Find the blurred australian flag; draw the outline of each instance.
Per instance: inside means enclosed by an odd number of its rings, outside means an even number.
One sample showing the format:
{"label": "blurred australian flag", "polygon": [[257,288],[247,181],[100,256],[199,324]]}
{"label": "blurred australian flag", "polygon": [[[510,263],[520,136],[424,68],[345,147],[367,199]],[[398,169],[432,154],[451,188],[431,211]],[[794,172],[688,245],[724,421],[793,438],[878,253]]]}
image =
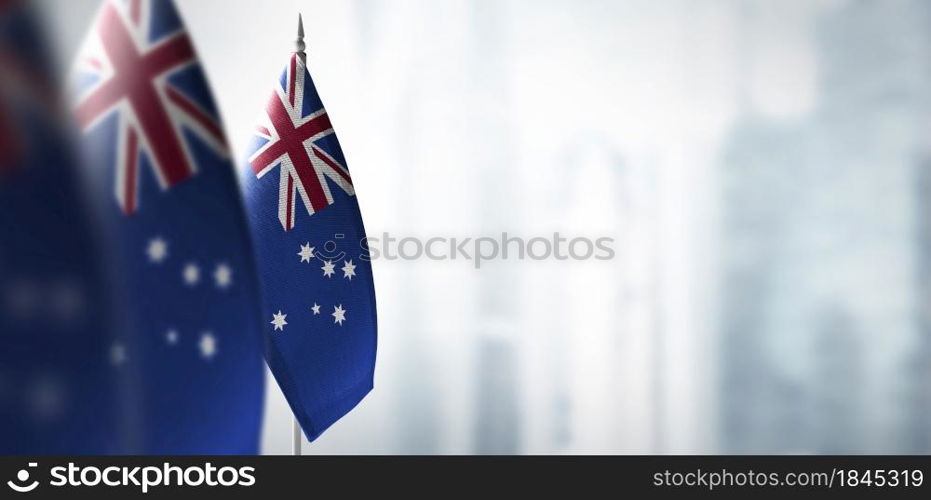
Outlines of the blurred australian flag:
{"label": "blurred australian flag", "polygon": [[36,16],[26,0],[0,0],[0,342],[0,454],[97,454],[117,451],[119,445],[118,392],[108,354],[112,342],[106,286],[93,226],[77,176],[77,162],[66,131],[68,119]]}
{"label": "blurred australian flag", "polygon": [[115,299],[118,334],[109,348],[109,361],[122,383],[125,452],[156,454],[244,454],[257,453],[263,402],[263,368],[256,276],[247,227],[227,144],[207,82],[181,18],[171,0],[105,0],[77,61],[74,113],[82,133],[85,168],[105,246],[104,254]]}
{"label": "blurred australian flag", "polygon": [[246,168],[242,170],[241,182],[254,243],[262,292],[262,310],[268,364],[308,439],[313,440],[354,407],[372,390],[376,348],[376,309],[372,272],[365,243],[365,232],[353,182],[329,118],[307,70],[301,53],[294,53],[267,101],[257,128]]}

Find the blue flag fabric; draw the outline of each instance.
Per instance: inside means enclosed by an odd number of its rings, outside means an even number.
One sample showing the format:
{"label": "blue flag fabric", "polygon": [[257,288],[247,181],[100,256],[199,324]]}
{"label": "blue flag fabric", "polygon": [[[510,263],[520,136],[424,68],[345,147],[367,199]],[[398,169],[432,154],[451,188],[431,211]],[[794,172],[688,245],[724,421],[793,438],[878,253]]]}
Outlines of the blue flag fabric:
{"label": "blue flag fabric", "polygon": [[89,215],[77,179],[77,162],[66,136],[67,112],[61,101],[38,23],[25,1],[0,1],[0,343],[0,454],[102,454],[118,449],[116,387],[107,355],[110,342],[107,297]]}
{"label": "blue flag fabric", "polygon": [[171,0],[106,0],[77,62],[75,115],[82,130],[87,160],[85,169],[106,241],[106,256],[116,294],[120,337],[112,344],[110,358],[123,384],[126,448],[128,452],[152,454],[246,454],[257,453],[263,403],[264,373],[255,269],[241,200],[226,142],[207,83],[186,30]]}
{"label": "blue flag fabric", "polygon": [[374,286],[361,214],[346,161],[317,91],[301,57],[294,53],[267,103],[241,177],[259,271],[266,342],[266,360],[308,439],[313,440],[356,406],[373,387],[377,327]]}

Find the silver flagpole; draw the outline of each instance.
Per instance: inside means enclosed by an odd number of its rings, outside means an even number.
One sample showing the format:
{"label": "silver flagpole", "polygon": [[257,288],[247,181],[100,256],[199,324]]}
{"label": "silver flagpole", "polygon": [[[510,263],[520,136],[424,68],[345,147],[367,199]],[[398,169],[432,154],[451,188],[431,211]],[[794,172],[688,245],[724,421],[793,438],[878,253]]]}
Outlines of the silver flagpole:
{"label": "silver flagpole", "polygon": [[295,456],[302,456],[302,431],[297,419],[292,416],[293,425],[292,448],[292,454]]}
{"label": "silver flagpole", "polygon": [[[296,417],[292,415],[292,456],[302,456],[302,442],[303,438],[302,434],[302,430]],[[306,65],[306,54],[305,50],[306,46],[304,40],[304,28],[301,14],[299,12],[298,33],[296,43],[296,53]]]}
{"label": "silver flagpole", "polygon": [[306,51],[305,53],[306,46],[304,40],[305,35],[304,32],[304,28],[302,18],[302,16],[299,12],[298,34],[296,42],[296,53],[306,65]]}

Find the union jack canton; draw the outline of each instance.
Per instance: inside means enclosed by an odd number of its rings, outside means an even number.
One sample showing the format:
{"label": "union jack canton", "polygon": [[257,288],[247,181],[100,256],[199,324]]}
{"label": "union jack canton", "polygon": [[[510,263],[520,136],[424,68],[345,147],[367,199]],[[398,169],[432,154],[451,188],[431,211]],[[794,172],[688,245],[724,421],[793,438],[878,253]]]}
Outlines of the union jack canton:
{"label": "union jack canton", "polygon": [[293,230],[295,223],[295,209],[299,198],[309,214],[314,214],[333,204],[334,200],[327,179],[351,196],[355,194],[351,178],[345,166],[323,148],[332,147],[336,138],[327,113],[313,88],[308,94],[305,90],[310,78],[299,55],[294,54],[282,78],[281,86],[276,87],[266,106],[265,123],[257,127],[257,135],[264,143],[252,155],[249,160],[257,177],[261,178],[280,165],[278,215],[282,227],[287,231]]}
{"label": "union jack canton", "polygon": [[82,58],[78,61],[82,78],[76,117],[82,129],[89,130],[113,112],[120,116],[117,141],[115,196],[124,213],[132,215],[139,207],[139,152],[145,151],[161,187],[168,189],[192,177],[198,168],[189,143],[184,136],[184,129],[189,130],[220,154],[226,155],[228,150],[222,130],[212,114],[212,103],[199,102],[197,93],[188,92],[168,77],[198,63],[190,39],[177,17],[177,13],[163,0],[124,0],[105,3],[98,18],[95,36],[90,37]]}

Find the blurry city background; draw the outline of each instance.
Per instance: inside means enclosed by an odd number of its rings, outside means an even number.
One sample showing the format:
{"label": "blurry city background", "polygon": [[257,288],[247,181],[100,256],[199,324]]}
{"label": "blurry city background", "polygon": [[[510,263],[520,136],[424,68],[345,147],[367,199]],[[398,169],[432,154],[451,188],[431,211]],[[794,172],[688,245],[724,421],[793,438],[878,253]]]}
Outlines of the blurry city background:
{"label": "blurry city background", "polygon": [[[217,96],[237,157],[241,157],[263,100],[293,47],[297,11],[303,12],[308,34],[309,65],[347,155],[370,235],[421,236],[565,235],[616,238],[614,261],[500,261],[475,270],[469,261],[375,261],[380,327],[376,391],[305,453],[931,453],[931,29],[931,3],[921,0],[776,1],[696,0],[375,0],[329,1],[177,0]],[[89,26],[99,0],[41,0],[64,72]],[[263,449],[267,453],[290,453],[291,420],[284,400],[270,377]]]}

